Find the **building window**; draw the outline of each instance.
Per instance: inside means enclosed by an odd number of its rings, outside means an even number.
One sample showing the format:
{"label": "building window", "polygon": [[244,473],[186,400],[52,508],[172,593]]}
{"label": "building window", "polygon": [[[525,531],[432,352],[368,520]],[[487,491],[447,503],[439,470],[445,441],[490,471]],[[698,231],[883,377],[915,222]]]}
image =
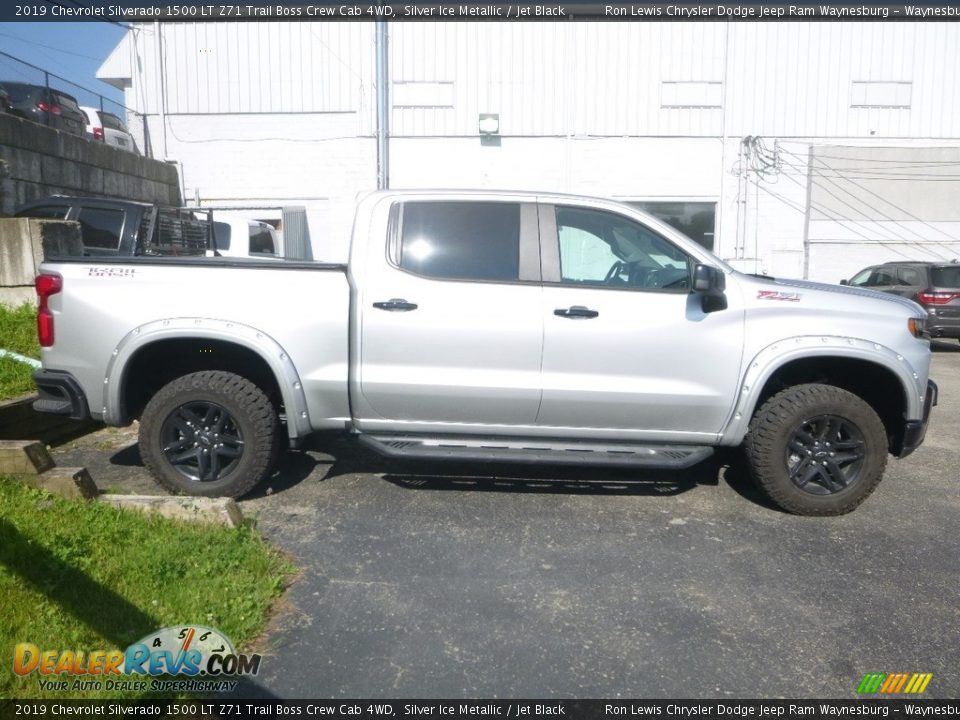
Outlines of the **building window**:
{"label": "building window", "polygon": [[712,202],[658,201],[629,201],[627,204],[647,212],[684,234],[705,248],[712,251],[714,247],[716,204]]}
{"label": "building window", "polygon": [[912,88],[912,82],[906,81],[852,81],[851,88],[851,108],[880,108],[907,109],[911,108]]}

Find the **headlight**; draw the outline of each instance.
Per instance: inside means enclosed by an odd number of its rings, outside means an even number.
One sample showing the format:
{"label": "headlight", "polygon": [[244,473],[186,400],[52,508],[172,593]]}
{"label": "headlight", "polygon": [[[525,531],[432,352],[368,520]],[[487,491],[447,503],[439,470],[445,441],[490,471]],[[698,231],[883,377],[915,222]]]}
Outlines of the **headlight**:
{"label": "headlight", "polygon": [[908,321],[908,330],[913,336],[922,339],[929,339],[929,335],[926,330],[926,318],[910,318]]}

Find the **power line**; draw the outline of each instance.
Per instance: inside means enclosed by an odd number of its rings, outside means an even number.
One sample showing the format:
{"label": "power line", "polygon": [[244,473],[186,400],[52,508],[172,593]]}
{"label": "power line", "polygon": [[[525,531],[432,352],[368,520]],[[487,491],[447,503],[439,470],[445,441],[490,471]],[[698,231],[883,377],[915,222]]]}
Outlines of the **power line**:
{"label": "power line", "polygon": [[[868,235],[852,227],[845,228],[862,238],[871,242],[878,243],[893,252],[907,259],[913,259],[906,254],[896,248],[889,245],[889,240]],[[855,219],[844,217],[843,215],[830,210],[822,206],[816,206],[811,203],[811,209],[816,209],[830,220],[837,222],[852,222],[864,225],[864,223]],[[802,188],[806,187],[803,184],[788,175],[784,174],[787,179]],[[838,198],[843,203],[849,205],[849,204]],[[854,208],[852,208],[857,212],[862,212]],[[832,195],[829,191],[824,188],[823,189]]]}
{"label": "power line", "polygon": [[24,39],[20,37],[6,33],[0,32],[0,36],[8,37],[21,42],[25,44],[47,49],[52,51],[96,61],[102,61],[102,58],[99,58],[83,54],[60,49],[55,47],[34,41]]}
{"label": "power line", "polygon": [[[924,225],[944,235],[953,242],[960,242],[957,238],[934,226],[891,202],[879,194],[862,185],[840,175],[844,179],[872,195],[897,210],[904,213]],[[837,182],[825,176],[812,167],[811,172],[816,172],[833,185],[869,209],[885,219],[895,223],[902,224],[902,222],[869,203]],[[955,254],[957,248],[949,247],[941,242],[924,238],[928,242],[946,249],[950,255]],[[814,160],[831,170],[837,170],[825,162],[820,160],[814,154]],[[812,182],[832,195],[822,184],[818,183],[811,178]],[[863,215],[869,220],[869,216],[861,210],[854,208],[848,204],[853,209]],[[886,229],[901,240],[911,241],[898,235],[891,230]],[[802,160],[798,155],[784,149],[784,152]],[[931,250],[926,251],[936,255]]]}
{"label": "power line", "polygon": [[[836,160],[863,161],[874,163],[881,163],[900,164],[908,162],[922,164],[953,166],[960,165],[960,160],[949,160],[909,161],[885,158],[873,158],[869,159],[827,154],[818,152],[817,157]],[[834,145],[823,145],[819,147],[844,148],[863,150],[888,150],[892,149],[911,150],[938,149],[936,148],[914,147],[888,147],[866,146]],[[777,140],[777,146],[788,144],[799,144],[807,147],[810,145],[799,141]],[[950,148],[959,150],[960,148]]]}

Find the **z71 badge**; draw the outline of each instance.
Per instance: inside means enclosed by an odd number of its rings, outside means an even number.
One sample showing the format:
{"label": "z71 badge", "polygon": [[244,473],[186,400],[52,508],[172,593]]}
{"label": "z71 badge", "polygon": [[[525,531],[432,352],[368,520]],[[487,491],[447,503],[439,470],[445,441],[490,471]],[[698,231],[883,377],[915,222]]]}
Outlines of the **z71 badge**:
{"label": "z71 badge", "polygon": [[133,277],[135,274],[135,268],[109,267],[90,267],[88,271],[88,277]]}
{"label": "z71 badge", "polygon": [[757,299],[768,300],[775,300],[796,302],[801,299],[801,293],[790,293],[778,291],[760,290],[757,295]]}

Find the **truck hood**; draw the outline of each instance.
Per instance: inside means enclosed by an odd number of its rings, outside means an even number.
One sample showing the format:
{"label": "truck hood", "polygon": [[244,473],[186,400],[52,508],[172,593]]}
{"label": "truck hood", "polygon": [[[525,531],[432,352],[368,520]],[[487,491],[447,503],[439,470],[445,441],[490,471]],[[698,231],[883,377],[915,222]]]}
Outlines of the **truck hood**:
{"label": "truck hood", "polygon": [[922,306],[911,300],[895,295],[867,289],[795,279],[783,279],[752,276],[747,276],[751,284],[763,289],[777,290],[788,292],[793,290],[802,291],[813,291],[819,293],[830,293],[852,297],[873,299],[891,303],[909,311],[917,317],[925,317],[926,313]]}

